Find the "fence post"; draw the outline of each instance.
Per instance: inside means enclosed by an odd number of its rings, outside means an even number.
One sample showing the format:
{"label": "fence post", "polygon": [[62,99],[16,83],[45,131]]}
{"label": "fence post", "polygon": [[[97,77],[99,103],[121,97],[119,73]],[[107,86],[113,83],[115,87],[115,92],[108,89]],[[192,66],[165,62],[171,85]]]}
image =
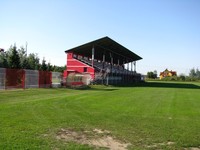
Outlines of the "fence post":
{"label": "fence post", "polygon": [[22,74],[22,87],[25,91],[25,70],[23,68],[22,72],[23,76]]}

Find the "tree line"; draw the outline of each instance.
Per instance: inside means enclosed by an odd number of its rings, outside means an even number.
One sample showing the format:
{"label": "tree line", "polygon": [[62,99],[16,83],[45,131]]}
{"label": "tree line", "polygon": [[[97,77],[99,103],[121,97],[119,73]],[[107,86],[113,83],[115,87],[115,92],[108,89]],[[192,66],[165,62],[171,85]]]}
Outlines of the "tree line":
{"label": "tree line", "polygon": [[[172,76],[163,78],[160,80],[169,81],[173,80],[180,81],[196,81],[200,80],[200,70],[198,68],[194,69],[196,68],[192,68],[191,70],[190,68],[189,75],[180,74],[179,76]],[[158,79],[157,71],[155,70],[156,71],[151,71],[147,72],[147,79]]]}
{"label": "tree line", "polygon": [[191,80],[195,81],[196,80],[200,80],[200,70],[197,68],[198,69],[192,68],[189,73],[189,78],[190,76]]}
{"label": "tree line", "polygon": [[5,68],[22,69],[39,70],[45,71],[49,71],[62,72],[66,69],[66,64],[65,66],[61,66],[51,65],[50,63],[46,63],[46,61],[44,57],[41,64],[39,59],[38,54],[34,53],[31,53],[27,55],[27,53],[24,47],[22,45],[18,50],[15,44],[14,46],[11,45],[9,49],[6,51],[5,52],[3,51],[0,52],[0,68]]}

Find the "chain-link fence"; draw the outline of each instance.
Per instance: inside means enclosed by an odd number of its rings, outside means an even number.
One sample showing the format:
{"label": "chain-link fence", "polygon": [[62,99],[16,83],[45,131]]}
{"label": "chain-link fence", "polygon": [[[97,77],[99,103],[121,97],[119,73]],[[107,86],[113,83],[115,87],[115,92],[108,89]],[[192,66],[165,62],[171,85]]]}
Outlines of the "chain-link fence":
{"label": "chain-link fence", "polygon": [[39,86],[39,75],[38,70],[25,70],[25,88],[38,88]]}
{"label": "chain-link fence", "polygon": [[0,68],[0,90],[3,89],[23,88],[39,88],[56,87],[60,87],[63,85],[61,84],[63,80],[62,73],[57,72],[43,71],[34,70],[22,69],[16,69]]}
{"label": "chain-link fence", "polygon": [[5,89],[6,75],[6,69],[4,68],[0,68],[0,90],[3,89]]}

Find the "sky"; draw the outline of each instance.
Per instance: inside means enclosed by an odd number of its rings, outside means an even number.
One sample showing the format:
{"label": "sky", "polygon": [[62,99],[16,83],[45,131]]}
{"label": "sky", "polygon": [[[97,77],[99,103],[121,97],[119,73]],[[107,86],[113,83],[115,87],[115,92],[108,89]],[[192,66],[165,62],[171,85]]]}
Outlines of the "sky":
{"label": "sky", "polygon": [[200,0],[16,0],[0,0],[1,11],[0,14],[0,48],[7,50],[10,46],[15,44],[19,48],[27,43],[28,53],[37,53],[41,59],[44,57],[46,61],[54,65],[64,66],[66,63],[66,57],[65,50],[75,47],[100,38],[107,36],[111,38],[143,58],[142,60],[137,61],[137,72],[144,74],[155,70],[159,73],[167,69],[175,71],[179,74],[183,74],[187,75],[192,68],[200,68]]}

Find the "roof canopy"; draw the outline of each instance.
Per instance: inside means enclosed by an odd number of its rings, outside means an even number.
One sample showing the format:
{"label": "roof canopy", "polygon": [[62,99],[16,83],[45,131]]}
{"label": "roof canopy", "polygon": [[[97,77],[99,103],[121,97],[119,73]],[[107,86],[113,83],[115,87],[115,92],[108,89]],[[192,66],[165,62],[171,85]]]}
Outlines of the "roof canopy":
{"label": "roof canopy", "polygon": [[103,56],[105,53],[105,61],[110,62],[111,62],[111,57],[113,58],[113,62],[114,64],[118,64],[118,60],[119,60],[119,64],[122,64],[135,61],[142,59],[142,58],[128,49],[108,37],[103,37],[103,38],[93,41],[77,47],[64,51],[67,53],[72,52],[75,54],[76,54],[92,58],[92,50],[94,47],[94,59],[103,60]]}

